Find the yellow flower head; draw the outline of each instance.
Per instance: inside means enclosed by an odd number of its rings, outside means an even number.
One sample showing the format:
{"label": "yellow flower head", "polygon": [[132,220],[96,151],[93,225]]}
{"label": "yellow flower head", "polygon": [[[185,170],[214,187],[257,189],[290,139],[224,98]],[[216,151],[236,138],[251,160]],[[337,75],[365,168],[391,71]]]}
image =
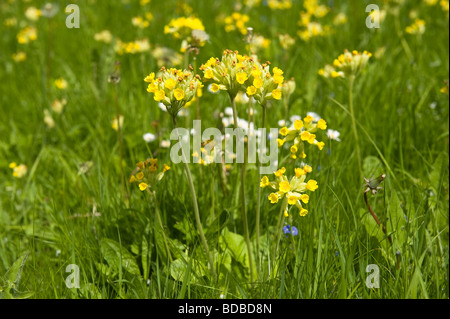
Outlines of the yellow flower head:
{"label": "yellow flower head", "polygon": [[275,193],[271,193],[268,197],[268,198],[272,204],[277,203],[279,199],[278,195]]}
{"label": "yellow flower head", "polygon": [[311,191],[315,191],[318,188],[317,181],[313,180],[309,180],[307,183],[306,188]]}
{"label": "yellow flower head", "polygon": [[262,188],[269,186],[270,184],[269,180],[267,176],[265,176],[261,179],[260,186]]}
{"label": "yellow flower head", "polygon": [[284,182],[279,183],[279,190],[284,193],[286,193],[290,191],[291,190],[290,183],[286,181],[282,181]]}

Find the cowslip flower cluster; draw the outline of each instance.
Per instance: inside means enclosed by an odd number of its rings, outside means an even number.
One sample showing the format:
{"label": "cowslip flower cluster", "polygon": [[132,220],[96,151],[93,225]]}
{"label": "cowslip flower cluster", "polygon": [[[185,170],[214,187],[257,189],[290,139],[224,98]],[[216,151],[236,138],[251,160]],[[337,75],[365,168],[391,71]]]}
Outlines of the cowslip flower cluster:
{"label": "cowslip flower cluster", "polygon": [[409,34],[415,34],[420,35],[424,33],[426,28],[426,24],[425,20],[420,19],[416,18],[418,19],[415,19],[414,23],[406,27],[405,31]]}
{"label": "cowslip flower cluster", "polygon": [[187,70],[182,70],[173,68],[167,69],[163,67],[160,74],[157,78],[153,72],[145,78],[144,81],[149,83],[147,91],[153,94],[154,100],[163,103],[166,107],[167,110],[173,117],[177,115],[181,108],[185,107],[186,104],[194,98],[197,92],[198,88],[203,86],[200,80],[200,76],[196,75],[192,72]]}
{"label": "cowslip flower cluster", "polygon": [[321,151],[326,143],[316,140],[316,136],[317,135],[313,134],[319,130],[324,130],[327,128],[327,124],[325,120],[320,119],[316,122],[311,115],[307,115],[303,120],[298,119],[294,121],[293,125],[289,128],[285,126],[280,129],[280,133],[284,138],[277,140],[280,147],[284,145],[285,142],[289,142],[293,141],[293,144],[290,148],[291,158],[295,159],[299,158],[301,159],[306,157],[304,150],[304,142],[317,146]]}
{"label": "cowslip flower cluster", "polygon": [[115,50],[119,55],[128,54],[135,54],[149,51],[150,49],[150,45],[148,39],[144,38],[146,39],[137,40],[129,42],[122,42],[119,38],[116,42],[115,46]]}
{"label": "cowslip flower cluster", "polygon": [[290,180],[284,175],[287,170],[283,167],[275,172],[274,171],[275,181],[270,181],[268,177],[264,176],[261,180],[260,185],[261,189],[267,187],[274,191],[269,194],[268,198],[271,203],[275,204],[282,200],[282,205],[281,209],[285,217],[289,216],[288,211],[290,206],[296,206],[299,210],[300,217],[308,214],[308,210],[303,207],[302,203],[306,205],[309,201],[309,195],[304,192],[309,191],[313,192],[318,188],[317,181],[310,179],[306,182],[306,175],[312,171],[311,166],[305,165],[304,167],[295,169],[295,175]]}
{"label": "cowslip flower cluster", "polygon": [[145,191],[146,189],[150,189],[158,182],[162,179],[164,175],[171,168],[167,164],[163,164],[162,169],[163,170],[159,169],[158,160],[157,158],[149,158],[149,159],[137,163],[136,168],[133,173],[129,180],[130,183],[136,183],[141,191]]}
{"label": "cowslip flower cluster", "polygon": [[243,91],[245,83],[249,80],[252,70],[254,64],[253,59],[245,55],[240,55],[237,51],[225,50],[221,61],[217,58],[211,58],[199,68],[204,72],[204,80],[213,82],[211,86],[211,91],[215,93],[221,90],[226,90],[231,96],[235,97],[239,91]]}
{"label": "cowslip flower cluster", "polygon": [[[298,22],[300,29],[298,32],[299,37],[303,40],[306,41],[314,37],[323,36],[330,33],[331,30],[329,26],[322,26],[322,24],[318,22],[318,19],[322,18],[329,12],[329,8],[327,6],[320,4],[318,0],[306,0],[303,5],[305,9],[300,12],[300,18]],[[312,20],[315,19],[315,21]]]}
{"label": "cowslip flower cluster", "polygon": [[249,98],[253,98],[259,103],[264,106],[267,100],[280,100],[282,95],[281,89],[284,82],[283,71],[276,67],[272,70],[273,76],[270,71],[270,62],[261,64],[252,58],[245,55],[241,55],[236,51],[226,50],[221,61],[216,58],[209,59],[206,64],[203,64],[200,69],[204,72],[204,79],[213,81],[211,88],[212,93],[221,90],[227,90],[231,96],[235,97],[239,91],[244,91]]}
{"label": "cowslip flower cluster", "polygon": [[346,78],[355,77],[364,69],[372,55],[370,52],[366,51],[360,52],[354,49],[351,53],[346,49],[338,58],[333,61],[333,66],[327,65],[322,69],[320,69],[318,73],[322,76],[328,78],[328,77],[337,78],[337,77]]}
{"label": "cowslip flower cluster", "polygon": [[231,32],[235,30],[237,30],[243,35],[247,35],[248,31],[246,24],[249,20],[250,19],[248,15],[239,13],[240,12],[234,12],[229,16],[225,17],[225,31],[227,32]]}
{"label": "cowslip flower cluster", "polygon": [[283,71],[277,67],[273,68],[273,75],[271,74],[270,69],[270,62],[268,62],[261,64],[255,61],[253,64],[249,78],[246,87],[246,93],[249,97],[253,97],[258,103],[264,106],[268,100],[280,100],[282,96],[282,87],[284,82]]}
{"label": "cowslip flower cluster", "polygon": [[19,32],[17,35],[17,40],[19,44],[26,44],[30,42],[31,41],[35,41],[37,38],[37,30],[35,27],[29,26],[19,31]]}
{"label": "cowslip flower cluster", "polygon": [[287,10],[291,8],[292,6],[292,0],[268,0],[267,4],[270,9],[273,10]]}
{"label": "cowslip flower cluster", "polygon": [[181,17],[176,19],[172,19],[169,24],[164,27],[164,34],[170,34],[176,39],[184,39],[188,38],[191,34],[192,30],[197,30],[206,31],[201,20],[195,17]]}
{"label": "cowslip flower cluster", "polygon": [[9,169],[10,167],[13,171],[12,175],[16,178],[21,178],[25,176],[28,170],[27,166],[24,164],[17,165],[17,163],[15,162],[13,162],[9,164]]}

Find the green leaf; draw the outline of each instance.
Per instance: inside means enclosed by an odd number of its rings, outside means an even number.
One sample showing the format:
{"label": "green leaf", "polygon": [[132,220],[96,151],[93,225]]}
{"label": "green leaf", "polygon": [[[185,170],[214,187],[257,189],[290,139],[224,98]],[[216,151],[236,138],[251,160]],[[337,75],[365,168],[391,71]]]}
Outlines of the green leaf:
{"label": "green leaf", "polygon": [[14,283],[16,290],[18,286],[20,281],[21,274],[27,258],[29,254],[29,251],[27,251],[21,255],[13,264],[7,273],[7,277],[10,282]]}
{"label": "green leaf", "polygon": [[[388,206],[388,212],[389,220],[386,225],[387,233],[389,234],[393,233],[394,238],[396,239],[397,243],[400,247],[404,244],[407,238],[405,227],[407,223],[400,201],[395,190],[393,190]],[[399,247],[395,247],[396,251]]]}
{"label": "green leaf", "polygon": [[221,236],[221,240],[223,240],[223,243],[230,252],[233,258],[244,266],[249,268],[249,262],[248,253],[244,237],[229,231],[226,227],[223,232],[223,236]]}
{"label": "green leaf", "polygon": [[365,178],[369,178],[378,176],[385,173],[383,165],[379,158],[374,156],[369,156],[363,159],[363,173]]}
{"label": "green leaf", "polygon": [[110,239],[103,238],[101,242],[101,250],[102,254],[107,262],[108,262],[109,266],[116,270],[120,270],[120,259],[122,262],[121,267],[131,274],[141,276],[140,270],[135,260],[135,259],[131,253],[118,243]]}
{"label": "green leaf", "polygon": [[187,258],[187,261],[180,258],[173,261],[170,265],[170,273],[173,279],[180,281],[188,281],[192,283],[199,283],[202,277],[206,275],[204,270],[206,266],[197,260],[192,258]]}

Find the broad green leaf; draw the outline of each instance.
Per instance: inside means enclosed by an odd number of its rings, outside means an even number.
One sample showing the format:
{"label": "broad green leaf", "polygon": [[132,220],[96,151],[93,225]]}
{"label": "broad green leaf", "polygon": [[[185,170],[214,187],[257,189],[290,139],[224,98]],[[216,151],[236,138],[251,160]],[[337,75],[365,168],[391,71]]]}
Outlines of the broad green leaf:
{"label": "broad green leaf", "polygon": [[7,273],[7,277],[9,281],[15,284],[16,288],[19,286],[20,279],[23,267],[24,267],[26,261],[30,251],[26,251],[16,260],[8,271]]}
{"label": "broad green leaf", "polygon": [[378,157],[373,156],[369,156],[363,159],[363,173],[365,178],[377,177],[378,176],[384,173],[385,173],[383,164],[382,163]]}
{"label": "broad green leaf", "polygon": [[238,234],[232,232],[225,228],[223,232],[223,236],[221,238],[226,247],[230,251],[233,258],[244,266],[249,268],[249,262],[248,253],[244,237]]}
{"label": "broad green leaf", "polygon": [[140,271],[135,259],[131,253],[127,251],[125,247],[121,246],[116,242],[110,239],[103,238],[101,242],[101,251],[105,259],[112,268],[119,270],[120,268],[120,260],[122,260],[122,268],[128,272],[132,274],[140,276]]}
{"label": "broad green leaf", "polygon": [[[397,241],[400,247],[404,244],[407,238],[406,231],[405,227],[407,222],[399,199],[395,190],[393,190],[388,205],[388,214],[389,220],[386,227],[387,233],[392,235]],[[395,247],[397,250],[399,247]]]}

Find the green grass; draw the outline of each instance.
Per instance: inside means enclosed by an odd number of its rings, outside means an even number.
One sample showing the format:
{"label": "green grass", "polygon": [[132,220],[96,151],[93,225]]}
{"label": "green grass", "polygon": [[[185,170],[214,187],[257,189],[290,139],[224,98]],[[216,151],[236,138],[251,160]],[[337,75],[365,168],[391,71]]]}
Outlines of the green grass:
{"label": "green grass", "polygon": [[[212,281],[196,226],[190,193],[182,164],[173,164],[158,186],[156,195],[173,261],[167,255],[152,196],[128,184],[129,201],[122,196],[118,134],[110,126],[115,114],[114,87],[107,81],[116,61],[120,61],[121,80],[117,86],[119,108],[124,117],[123,131],[125,175],[130,176],[136,163],[150,156],[150,148],[162,163],[170,162],[169,149],[159,148],[157,142],[146,144],[141,134],[155,131],[151,123],[158,120],[161,137],[169,140],[171,120],[146,91],[145,76],[159,69],[151,52],[118,56],[113,45],[96,42],[93,34],[105,29],[126,42],[147,36],[153,48],[157,44],[179,50],[180,42],[163,33],[163,26],[178,15],[174,0],[153,1],[149,7],[154,17],[148,29],[139,30],[131,25],[131,18],[144,13],[136,1],[126,5],[119,1],[78,1],[81,12],[81,29],[66,29],[64,5],[50,22],[42,16],[36,23],[39,39],[26,45],[17,44],[16,35],[21,27],[0,25],[0,253],[0,298],[219,298],[221,293],[230,298],[449,298],[449,199],[448,195],[449,113],[448,95],[439,92],[449,77],[448,17],[439,5],[428,7],[421,1],[407,1],[401,8],[397,23],[402,36],[396,30],[396,17],[389,11],[379,30],[365,28],[367,0],[352,4],[340,1],[323,20],[329,24],[338,12],[345,12],[350,20],[331,34],[305,42],[299,39],[291,49],[283,51],[276,36],[279,32],[295,35],[302,1],[296,2],[289,12],[272,11],[264,5],[249,11],[249,26],[273,42],[259,56],[284,70],[286,79],[295,77],[296,89],[289,102],[289,116],[317,112],[327,121],[328,127],[341,131],[341,142],[327,140],[325,133],[318,137],[326,142],[325,150],[307,149],[307,162],[314,168],[311,177],[318,181],[319,189],[311,193],[307,216],[301,218],[293,208],[289,222],[298,228],[299,236],[283,238],[275,257],[267,248],[274,240],[280,206],[269,203],[266,190],[262,189],[260,238],[261,278],[251,284],[239,205],[239,166],[234,164],[229,172],[226,195],[222,190],[217,167],[191,165],[202,220],[209,246],[214,253],[219,281]],[[366,69],[355,81],[354,105],[365,178],[380,173],[387,173],[382,190],[368,197],[369,203],[387,229],[392,245],[370,216],[363,199],[364,183],[359,174],[345,82],[335,79],[325,80],[316,73],[346,49],[367,50],[373,53],[385,48],[384,54],[372,57]],[[202,48],[197,59],[199,65],[212,56],[220,57],[224,48],[246,51],[242,36],[236,32],[227,33],[214,17],[231,14],[232,5],[222,0],[206,5],[199,1],[187,1],[204,25],[212,40]],[[217,126],[219,113],[230,103],[225,93],[214,95],[205,90],[200,102],[203,129]],[[246,198],[250,237],[254,243],[258,179],[255,165],[248,164],[246,176]],[[1,3],[0,20],[16,17],[19,23],[26,20],[23,13],[29,4],[40,8],[44,1]],[[61,115],[53,114],[56,126],[50,129],[43,123],[44,113],[54,99],[64,97],[69,101]],[[278,127],[277,120],[286,119],[282,102],[275,102],[267,110],[266,127]],[[80,270],[80,289],[68,289],[65,284],[68,264],[77,264]],[[427,22],[423,36],[406,35],[404,28],[413,22],[411,11]],[[366,288],[366,267],[370,264],[379,265],[380,288]],[[14,178],[8,165],[11,161],[28,165],[28,173],[21,179]],[[59,91],[51,83],[61,76],[69,82],[68,90]],[[27,52],[27,60],[16,64],[10,56],[20,50]],[[195,112],[195,103],[188,118],[179,120],[179,126],[191,127]],[[87,173],[79,174],[80,167],[88,161],[93,164]],[[239,117],[246,118],[246,105],[238,105]],[[261,110],[256,106],[256,125],[260,123]],[[92,213],[94,208],[102,216],[78,217]],[[288,159],[286,169],[293,170],[295,163]],[[290,152],[284,149],[279,160]]]}

